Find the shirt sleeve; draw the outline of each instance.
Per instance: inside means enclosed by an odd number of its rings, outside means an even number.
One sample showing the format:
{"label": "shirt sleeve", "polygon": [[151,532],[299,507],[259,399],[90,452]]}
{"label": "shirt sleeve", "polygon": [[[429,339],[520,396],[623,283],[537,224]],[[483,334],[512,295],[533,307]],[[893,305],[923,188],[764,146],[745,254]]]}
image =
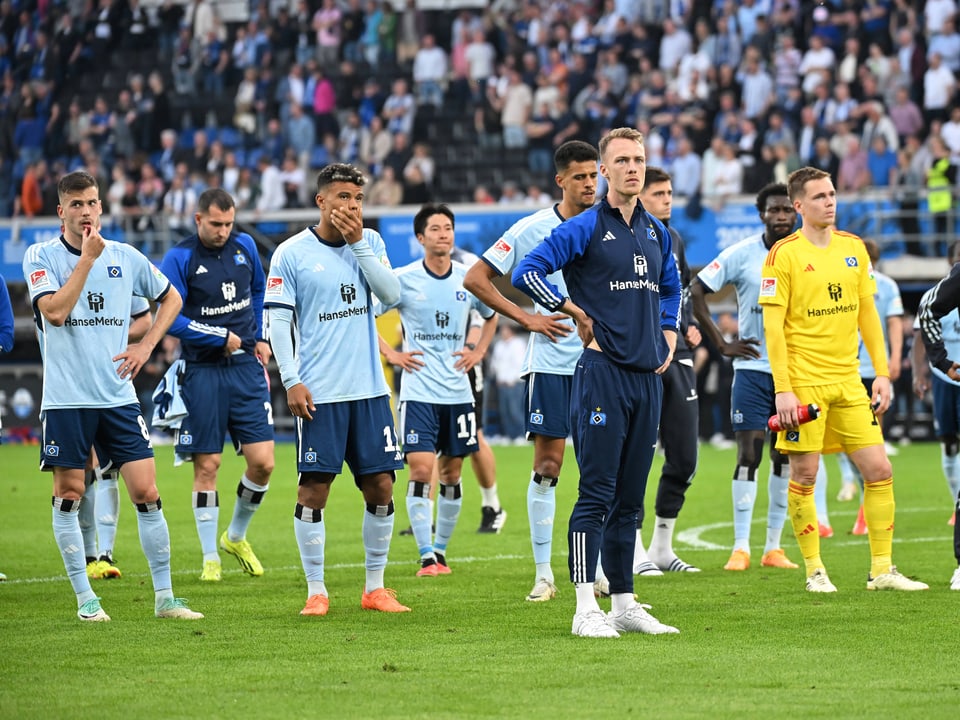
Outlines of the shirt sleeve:
{"label": "shirt sleeve", "polygon": [[9,292],[4,282],[0,282],[0,352],[8,352],[12,349],[14,342],[14,319]]}
{"label": "shirt sleeve", "polygon": [[519,261],[512,275],[512,283],[516,288],[553,313],[564,304],[566,299],[557,286],[547,279],[549,275],[561,269],[583,255],[590,242],[596,220],[596,214],[587,212],[557,226],[545,240]]}
{"label": "shirt sleeve", "polygon": [[923,341],[930,364],[945,373],[950,369],[955,360],[948,357],[942,333],[941,319],[960,304],[960,264],[956,264],[948,276],[941,281],[922,298],[917,317]]}

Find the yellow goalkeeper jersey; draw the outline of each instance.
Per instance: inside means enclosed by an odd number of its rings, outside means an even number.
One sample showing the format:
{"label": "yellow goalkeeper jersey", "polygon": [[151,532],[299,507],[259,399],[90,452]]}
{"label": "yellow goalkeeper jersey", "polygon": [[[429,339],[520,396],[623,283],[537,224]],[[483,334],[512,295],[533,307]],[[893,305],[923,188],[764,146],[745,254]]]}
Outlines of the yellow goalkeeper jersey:
{"label": "yellow goalkeeper jersey", "polygon": [[777,305],[786,307],[785,331],[791,386],[798,387],[832,384],[859,377],[859,314],[861,302],[872,302],[876,286],[869,257],[861,239],[849,233],[833,230],[829,246],[825,248],[816,247],[799,230],[772,246],[762,269],[759,301],[761,305]]}

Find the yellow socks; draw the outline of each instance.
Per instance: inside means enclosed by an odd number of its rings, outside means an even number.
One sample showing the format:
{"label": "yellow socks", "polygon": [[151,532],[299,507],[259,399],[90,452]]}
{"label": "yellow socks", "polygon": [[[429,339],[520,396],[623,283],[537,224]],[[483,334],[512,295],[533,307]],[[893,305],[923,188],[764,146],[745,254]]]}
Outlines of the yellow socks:
{"label": "yellow socks", "polygon": [[892,563],[892,542],[894,526],[895,504],[892,477],[878,482],[865,483],[863,509],[868,532],[871,552],[871,577],[888,572]]}
{"label": "yellow socks", "polygon": [[820,554],[820,541],[813,485],[805,486],[790,480],[788,487],[788,513],[805,563],[807,576],[811,575],[816,569],[824,567]]}

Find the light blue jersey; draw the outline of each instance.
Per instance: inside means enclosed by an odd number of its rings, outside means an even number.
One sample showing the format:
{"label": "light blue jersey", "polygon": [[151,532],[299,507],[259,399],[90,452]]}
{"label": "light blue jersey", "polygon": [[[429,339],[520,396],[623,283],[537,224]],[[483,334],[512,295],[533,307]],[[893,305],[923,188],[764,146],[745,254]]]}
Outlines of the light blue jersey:
{"label": "light blue jersey", "polygon": [[117,374],[118,364],[112,358],[126,350],[131,313],[143,309],[143,304],[130,300],[134,296],[153,299],[162,298],[171,286],[167,278],[141,253],[129,245],[107,240],[103,251],[94,263],[76,304],[61,328],[47,323],[35,306],[39,298],[56,292],[65,284],[79,261],[80,253],[60,238],[28,247],[23,262],[23,269],[34,308],[44,365],[44,375],[41,412],[55,408],[100,408],[117,407],[138,402],[132,381]]}
{"label": "light blue jersey", "polygon": [[[902,317],[904,313],[902,301],[897,283],[892,278],[874,270],[877,291],[874,296],[875,303],[882,327],[885,346],[889,354],[889,342],[887,320],[891,317]],[[876,378],[876,373],[870,356],[861,338],[859,349],[860,377],[868,379]]]}
{"label": "light blue jersey", "polygon": [[762,267],[768,252],[761,233],[746,238],[722,251],[720,255],[698,273],[698,279],[710,292],[716,292],[728,284],[733,285],[737,293],[738,309],[739,335],[741,339],[756,339],[760,344],[756,347],[760,358],[733,358],[734,369],[751,370],[771,373],[763,326],[763,315],[759,300]]}
{"label": "light blue jersey", "polygon": [[[280,245],[272,257],[263,306],[288,308],[294,312],[298,333],[295,342],[298,376],[311,393],[315,403],[342,402],[390,395],[379,358],[379,351],[373,306],[374,297],[353,250],[345,243],[335,245],[324,242],[311,227],[292,236]],[[363,237],[376,257],[386,264],[386,250],[381,236],[373,230],[363,229]]]}
{"label": "light blue jersey", "polygon": [[[481,258],[500,275],[510,277],[520,261],[549,235],[553,229],[564,222],[556,205],[532,214],[518,221],[507,230],[496,243],[485,251]],[[570,328],[570,333],[554,343],[541,333],[530,333],[528,344],[521,371],[522,377],[531,373],[543,373],[573,376],[578,358],[584,350],[572,319],[568,319],[564,321]],[[557,286],[563,295],[569,294],[561,271],[546,276],[548,280]],[[542,314],[554,314],[535,303],[535,312]]]}
{"label": "light blue jersey", "polygon": [[422,260],[418,260],[395,271],[402,287],[399,302],[391,305],[376,303],[376,314],[380,315],[392,308],[398,308],[403,326],[403,348],[405,352],[416,350],[422,351],[423,368],[414,372],[402,372],[400,402],[413,401],[444,405],[472,403],[473,397],[468,374],[453,367],[459,357],[452,354],[463,349],[467,332],[471,324],[471,311],[476,309],[485,320],[491,318],[495,313],[463,288],[463,279],[469,268],[455,261],[446,276],[437,276],[427,269]]}
{"label": "light blue jersey", "polygon": [[[960,311],[955,308],[941,318],[940,323],[943,343],[948,357],[952,360],[960,357]],[[955,381],[939,369],[928,363],[932,373],[943,381],[952,385],[960,386],[960,382]],[[921,297],[920,304],[921,309],[927,303],[930,295],[937,288],[931,288]],[[914,330],[920,330],[920,315],[918,314],[914,321]],[[915,342],[922,342],[918,338]]]}

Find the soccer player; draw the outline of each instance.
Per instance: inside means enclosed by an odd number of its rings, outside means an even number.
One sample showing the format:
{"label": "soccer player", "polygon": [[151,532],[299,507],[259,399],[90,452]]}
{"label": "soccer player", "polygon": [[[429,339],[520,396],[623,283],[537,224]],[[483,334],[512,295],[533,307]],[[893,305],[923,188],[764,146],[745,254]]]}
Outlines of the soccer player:
{"label": "soccer player", "polygon": [[[732,481],[734,528],[735,539],[732,553],[724,569],[742,572],[750,567],[750,534],[757,489],[756,477],[761,461],[767,430],[767,420],[776,410],[773,380],[764,340],[763,317],[759,302],[761,268],[771,247],[793,231],[797,217],[785,184],[771,183],[760,190],[755,203],[765,230],[729,247],[700,271],[691,288],[694,311],[701,328],[724,356],[733,357],[734,379],[731,395],[732,422],[737,446],[737,462]],[[788,457],[777,450],[771,441],[768,487],[769,500],[766,539],[761,566],[794,569],[799,567],[788,559],[781,547],[781,537],[787,509]],[[739,338],[728,343],[713,320],[705,299],[706,293],[717,292],[731,284],[736,291],[740,332]]]}
{"label": "soccer player", "polygon": [[960,510],[960,469],[958,465],[958,448],[960,441],[960,375],[956,358],[960,358],[960,266],[957,262],[960,257],[960,242],[951,247],[949,259],[953,264],[949,274],[921,298],[916,324],[923,343],[914,342],[914,391],[922,399],[928,388],[932,389],[936,425],[941,444],[942,465],[955,509],[951,520],[954,526],[954,553],[958,566],[950,580],[950,590],[960,590],[960,523],[956,523],[956,510]]}
{"label": "soccer player", "polygon": [[[891,559],[895,509],[892,472],[875,412],[885,413],[892,397],[881,323],[873,299],[876,288],[867,251],[860,237],[836,230],[836,192],[828,173],[806,166],[790,174],[787,188],[795,210],[802,218],[801,228],[772,247],[763,266],[759,300],[763,309],[764,329],[775,387],[777,415],[784,430],[778,434],[777,449],[791,456],[788,510],[806,567],[806,590],[825,594],[836,592],[822,561],[813,489],[821,453],[846,451],[864,478],[864,510],[871,550],[871,565],[867,583],[867,590],[925,590],[929,586],[900,574]],[[868,398],[859,377],[858,331],[873,361],[876,376]],[[801,404],[818,404],[820,418],[800,426],[798,412]]]}
{"label": "soccer player", "polygon": [[[556,506],[556,488],[563,462],[566,440],[570,433],[570,388],[577,361],[583,350],[571,320],[563,313],[552,313],[536,303],[534,313],[526,311],[501,294],[493,283],[495,277],[511,274],[521,260],[561,223],[593,206],[598,174],[596,148],[582,141],[569,141],[558,147],[554,154],[556,181],[562,192],[561,203],[536,212],[512,225],[468,272],[463,285],[487,305],[530,331],[525,363],[521,371],[526,383],[526,430],[534,445],[533,464],[530,482],[527,487],[527,505],[535,569],[534,586],[525,599],[534,602],[549,601],[557,592],[551,563],[553,528]],[[556,271],[548,278],[562,293],[566,291],[562,273]]]}
{"label": "soccer player", "polygon": [[[891,383],[895,383],[900,375],[903,347],[902,319],[904,312],[902,301],[897,283],[887,275],[874,270],[874,276],[877,290],[874,299],[884,336],[884,346],[888,354],[888,362]],[[850,483],[842,488],[837,500],[859,498],[861,502],[856,521],[851,532],[855,535],[867,534],[862,503],[863,479],[845,454],[839,454],[837,459],[842,474],[850,479]],[[862,382],[869,397],[876,374],[865,346],[861,341],[859,348],[859,371]],[[875,267],[880,258],[880,248],[873,240],[864,240],[871,263]],[[876,414],[882,430],[886,415]]]}
{"label": "soccer player", "polygon": [[[53,471],[53,526],[55,538],[76,596],[81,621],[109,621],[86,575],[77,511],[84,491],[84,471],[92,445],[111,458],[125,479],[129,496],[136,506],[141,543],[150,568],[155,594],[155,616],[163,618],[197,619],[204,617],[173,596],[170,566],[170,538],[156,484],[156,469],[148,432],[131,382],[180,310],[181,298],[165,276],[132,246],[103,239],[99,231],[102,208],[96,179],[84,170],[63,175],[58,184],[58,214],[64,226],[60,238],[30,246],[22,263],[41,337],[45,379],[41,407],[43,422],[40,469]],[[134,294],[159,302],[155,322],[140,342],[128,345],[131,299]]]}
{"label": "soccer player", "polygon": [[699,417],[696,374],[693,368],[693,350],[700,342],[700,332],[692,317],[692,308],[689,302],[690,269],[687,264],[683,242],[679,232],[670,226],[673,192],[671,176],[660,167],[647,167],[640,200],[647,212],[659,219],[670,232],[675,262],[679,272],[683,293],[681,302],[680,333],[672,361],[662,375],[663,395],[659,429],[659,435],[665,458],[658,486],[655,508],[655,524],[648,555],[644,549],[641,533],[644,516],[643,504],[638,514],[633,567],[634,575],[660,576],[665,572],[699,572],[700,569],[681,560],[673,549],[672,543],[675,524],[697,467]]}
{"label": "soccer player", "polygon": [[201,580],[213,582],[221,580],[221,561],[217,548],[219,505],[217,479],[227,430],[247,464],[238,484],[231,523],[219,538],[219,548],[237,558],[244,573],[261,577],[264,568],[246,538],[247,529],[267,490],[274,465],[274,443],[272,410],[265,369],[272,353],[262,326],[265,276],[255,244],[249,234],[233,232],[236,211],[233,197],[221,188],[210,188],[199,195],[195,217],[197,232],[166,252],[161,268],[183,297],[183,308],[168,332],[180,340],[185,367],[180,387],[188,415],[181,423],[176,438],[176,453],[192,457],[194,473],[193,506],[203,558]]}
{"label": "soccer player", "polygon": [[[632,128],[615,128],[600,141],[600,172],[608,181],[609,193],[599,204],[558,226],[519,262],[512,276],[513,284],[553,314],[558,311],[573,317],[584,349],[572,380],[570,414],[574,446],[580,470],[579,495],[571,516],[568,534],[570,575],[576,589],[577,606],[571,629],[576,636],[619,638],[618,630],[653,634],[676,633],[677,629],[659,622],[634,599],[632,567],[636,522],[656,444],[662,397],[661,375],[670,364],[678,332],[681,289],[668,230],[637,201],[644,183],[645,161],[643,134]],[[593,590],[601,544],[603,569],[609,581],[612,609],[606,616],[600,609]],[[563,293],[548,277],[562,269],[568,294]]]}
{"label": "soccer player", "polygon": [[[417,577],[433,577],[451,572],[445,556],[462,507],[461,469],[464,457],[478,450],[477,419],[467,371],[482,361],[496,330],[496,314],[463,289],[463,278],[468,268],[450,259],[454,241],[454,213],[445,205],[425,204],[414,218],[414,233],[424,249],[424,257],[396,271],[401,287],[399,299],[392,303],[377,303],[377,315],[397,307],[403,327],[403,349],[398,353],[381,340],[380,347],[388,361],[404,369],[399,396],[400,434],[409,471],[406,505],[422,562]],[[431,529],[430,484],[436,465],[440,471],[435,539]],[[486,319],[478,342],[473,349],[465,345],[474,309]]]}
{"label": "soccer player", "polygon": [[[7,288],[5,282],[0,282],[0,354],[10,352],[14,343],[14,318],[8,289]],[[7,579],[4,573],[0,573],[0,582],[5,581]],[[2,431],[2,417],[0,417],[0,431]],[[0,432],[0,442],[2,442],[2,432]]]}
{"label": "soccer player", "polygon": [[[373,309],[374,295],[387,306],[400,300],[400,281],[391,270],[382,238],[376,232],[362,227],[363,174],[353,166],[334,162],[318,172],[315,202],[320,211],[320,222],[287,239],[273,255],[265,295],[272,344],[292,414],[297,418],[296,446],[299,483],[294,528],[307,581],[309,597],[301,614],[322,616],[328,612],[329,599],[324,580],[325,529],[323,515],[331,485],[346,459],[366,503],[362,529],[366,574],[361,608],[389,612],[405,612],[411,610],[397,601],[394,591],[384,587],[384,575],[394,524],[393,483],[402,463],[389,402],[389,390],[381,366]],[[295,353],[291,331],[295,328],[299,342]]]}

